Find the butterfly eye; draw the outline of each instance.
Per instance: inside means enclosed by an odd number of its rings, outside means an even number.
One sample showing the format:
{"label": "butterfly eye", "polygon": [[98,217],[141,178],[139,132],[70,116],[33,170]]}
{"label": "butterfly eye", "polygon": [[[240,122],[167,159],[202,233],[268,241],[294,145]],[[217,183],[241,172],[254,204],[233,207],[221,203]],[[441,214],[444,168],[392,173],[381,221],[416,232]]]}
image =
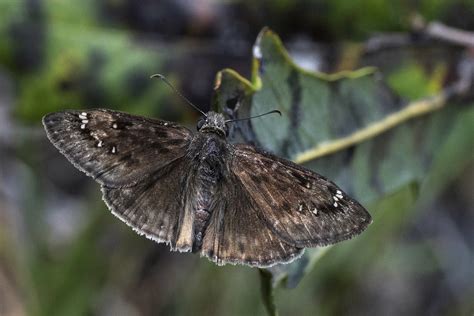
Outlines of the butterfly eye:
{"label": "butterfly eye", "polygon": [[198,120],[197,127],[198,132],[200,129],[201,129],[205,122],[205,118],[202,118]]}

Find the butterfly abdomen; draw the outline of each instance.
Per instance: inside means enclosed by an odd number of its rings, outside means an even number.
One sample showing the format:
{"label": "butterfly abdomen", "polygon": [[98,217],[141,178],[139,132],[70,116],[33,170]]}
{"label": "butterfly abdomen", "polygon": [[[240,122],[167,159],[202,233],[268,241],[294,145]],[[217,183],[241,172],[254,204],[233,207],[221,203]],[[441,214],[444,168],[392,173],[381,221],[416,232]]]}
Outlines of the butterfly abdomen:
{"label": "butterfly abdomen", "polygon": [[199,154],[195,156],[199,163],[197,169],[195,178],[193,182],[195,192],[194,219],[194,233],[193,252],[200,251],[202,245],[202,241],[205,235],[205,232],[212,214],[211,209],[211,205],[214,199],[219,182],[222,177],[222,172],[224,164],[223,158],[226,152],[226,144],[218,137],[216,137],[211,134],[196,136],[195,144],[200,147]]}

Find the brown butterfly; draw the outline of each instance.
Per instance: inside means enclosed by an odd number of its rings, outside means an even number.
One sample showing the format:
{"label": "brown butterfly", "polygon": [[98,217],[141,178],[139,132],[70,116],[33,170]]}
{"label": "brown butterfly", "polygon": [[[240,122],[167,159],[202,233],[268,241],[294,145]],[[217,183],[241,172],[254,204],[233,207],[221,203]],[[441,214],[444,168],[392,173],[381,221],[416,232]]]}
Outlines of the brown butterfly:
{"label": "brown butterfly", "polygon": [[93,178],[102,186],[103,198],[112,213],[139,233],[157,242],[169,244],[172,250],[197,252],[220,265],[228,263],[264,267],[292,261],[303,253],[304,248],[328,245],[350,238],[362,232],[372,220],[367,211],[332,182],[317,173],[252,146],[227,142],[228,122],[221,113],[208,112],[198,121],[196,135],[186,128],[171,122],[142,117],[105,109],[95,109],[84,111],[73,110],[48,114],[43,119],[48,138],[77,168]]}

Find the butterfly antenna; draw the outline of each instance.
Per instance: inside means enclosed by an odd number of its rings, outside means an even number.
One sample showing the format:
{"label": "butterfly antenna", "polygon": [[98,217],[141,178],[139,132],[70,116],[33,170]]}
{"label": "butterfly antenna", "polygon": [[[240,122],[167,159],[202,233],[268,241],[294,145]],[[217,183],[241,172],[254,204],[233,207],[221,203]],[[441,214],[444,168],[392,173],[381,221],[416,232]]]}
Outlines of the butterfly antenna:
{"label": "butterfly antenna", "polygon": [[250,117],[246,118],[236,119],[230,120],[226,120],[225,123],[232,122],[247,120],[251,119],[256,118],[270,114],[276,113],[280,115],[281,117],[282,113],[278,110],[273,110],[265,113]]}
{"label": "butterfly antenna", "polygon": [[188,99],[173,86],[166,78],[166,77],[161,74],[154,74],[149,77],[151,78],[158,78],[162,80],[164,82],[180,97],[188,104],[196,110],[200,112],[202,114],[207,117],[206,113],[205,113],[196,106]]}

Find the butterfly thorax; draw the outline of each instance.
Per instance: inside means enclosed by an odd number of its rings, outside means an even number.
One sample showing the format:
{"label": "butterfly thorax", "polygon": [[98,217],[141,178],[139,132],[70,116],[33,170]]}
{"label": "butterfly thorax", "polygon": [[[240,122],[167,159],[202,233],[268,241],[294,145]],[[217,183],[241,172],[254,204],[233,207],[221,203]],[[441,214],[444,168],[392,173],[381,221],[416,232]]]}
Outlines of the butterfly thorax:
{"label": "butterfly thorax", "polygon": [[210,111],[198,121],[197,130],[201,133],[212,133],[224,138],[228,135],[228,128],[225,121],[225,117],[221,113],[217,113],[212,111]]}
{"label": "butterfly thorax", "polygon": [[222,179],[225,166],[224,160],[228,151],[225,141],[220,136],[213,133],[199,133],[195,138],[191,146],[195,151],[194,158],[197,166],[195,179],[193,184],[193,188],[195,197],[193,203],[193,207],[195,220],[194,225],[194,236],[193,251],[198,251],[201,247],[205,232],[212,214],[211,206],[214,199],[219,182]]}

